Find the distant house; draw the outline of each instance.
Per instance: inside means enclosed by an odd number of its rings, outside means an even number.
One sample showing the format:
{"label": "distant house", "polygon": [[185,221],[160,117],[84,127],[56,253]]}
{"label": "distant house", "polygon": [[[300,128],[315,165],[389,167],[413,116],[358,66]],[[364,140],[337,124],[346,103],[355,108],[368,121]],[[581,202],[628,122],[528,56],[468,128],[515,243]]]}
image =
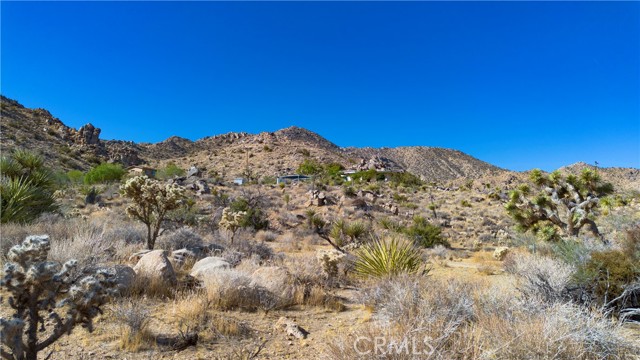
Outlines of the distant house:
{"label": "distant house", "polygon": [[145,175],[153,179],[156,175],[156,169],[154,168],[149,167],[145,166],[131,166],[127,168],[128,173],[133,176]]}
{"label": "distant house", "polygon": [[343,170],[341,173],[342,178],[346,181],[352,181],[352,175],[358,172],[359,171],[355,170],[349,169],[351,170]]}
{"label": "distant house", "polygon": [[277,184],[284,183],[289,183],[293,182],[306,181],[311,179],[311,177],[304,175],[297,174],[294,174],[290,175],[286,175],[278,177],[277,176],[276,182]]}
{"label": "distant house", "polygon": [[234,184],[239,185],[243,185],[246,180],[243,178],[235,178],[233,181]]}

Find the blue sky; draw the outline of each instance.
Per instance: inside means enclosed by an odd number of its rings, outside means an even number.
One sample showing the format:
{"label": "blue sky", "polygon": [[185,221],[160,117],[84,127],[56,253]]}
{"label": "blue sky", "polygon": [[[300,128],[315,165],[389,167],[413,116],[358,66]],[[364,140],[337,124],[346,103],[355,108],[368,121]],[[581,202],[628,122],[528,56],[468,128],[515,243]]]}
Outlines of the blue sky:
{"label": "blue sky", "polygon": [[262,132],[296,125],[314,131],[341,146],[437,146],[457,149],[506,169],[523,170],[538,167],[549,170],[579,161],[610,166],[640,167],[640,2],[252,2],[1,2],[1,92],[26,106],[46,108],[70,126],[77,127],[89,122],[102,129],[102,138],[154,143],[173,135],[194,139],[232,131]]}

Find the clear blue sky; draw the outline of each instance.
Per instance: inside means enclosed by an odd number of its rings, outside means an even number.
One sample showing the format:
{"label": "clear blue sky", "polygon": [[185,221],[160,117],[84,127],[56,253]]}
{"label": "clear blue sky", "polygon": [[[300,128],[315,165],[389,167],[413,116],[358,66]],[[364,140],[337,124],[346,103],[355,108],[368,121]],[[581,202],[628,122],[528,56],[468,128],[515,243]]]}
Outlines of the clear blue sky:
{"label": "clear blue sky", "polygon": [[548,170],[579,161],[610,166],[640,167],[640,2],[313,2],[237,3],[221,2],[1,2],[1,92],[26,106],[46,108],[70,126],[78,127],[89,121],[103,130],[101,138],[156,142],[173,135],[194,139],[231,131],[272,131],[293,125],[308,128],[341,146],[389,147],[411,145],[437,146],[457,149],[504,168],[522,170],[538,167]]}

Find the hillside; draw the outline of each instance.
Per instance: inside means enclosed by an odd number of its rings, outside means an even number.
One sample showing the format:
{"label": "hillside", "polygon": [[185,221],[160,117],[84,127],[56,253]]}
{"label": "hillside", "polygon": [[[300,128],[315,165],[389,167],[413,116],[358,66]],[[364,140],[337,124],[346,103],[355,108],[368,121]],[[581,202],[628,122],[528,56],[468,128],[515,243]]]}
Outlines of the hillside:
{"label": "hillside", "polygon": [[[52,166],[63,170],[76,169],[85,170],[98,163],[107,161],[121,163],[125,166],[144,164],[160,167],[172,162],[184,168],[194,165],[208,172],[210,176],[219,176],[227,180],[247,171],[259,177],[292,173],[305,158],[310,157],[322,163],[338,162],[348,169],[362,170],[373,169],[388,171],[408,171],[427,181],[460,183],[466,179],[478,179],[480,183],[507,185],[517,179],[525,179],[525,174],[504,170],[457,150],[422,146],[389,148],[341,148],[314,132],[294,126],[274,132],[251,134],[244,132],[230,133],[204,137],[196,141],[174,136],[155,144],[100,139],[100,129],[88,124],[77,130],[69,127],[45,109],[28,109],[16,101],[1,96],[0,148],[4,151],[16,148],[30,149],[41,153]],[[609,168],[600,170],[606,180],[623,189],[640,188],[640,169]],[[564,168],[569,171],[577,171],[585,166],[577,164]]]}

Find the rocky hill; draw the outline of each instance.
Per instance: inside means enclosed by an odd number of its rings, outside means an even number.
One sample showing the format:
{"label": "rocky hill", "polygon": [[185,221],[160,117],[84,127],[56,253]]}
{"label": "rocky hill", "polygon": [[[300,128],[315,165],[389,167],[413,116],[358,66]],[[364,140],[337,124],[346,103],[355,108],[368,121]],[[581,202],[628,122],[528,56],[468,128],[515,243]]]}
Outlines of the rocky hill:
{"label": "rocky hill", "polygon": [[4,151],[16,148],[30,149],[40,153],[52,167],[64,169],[85,169],[104,161],[121,163],[126,166],[140,164],[144,162],[139,156],[142,148],[132,142],[120,141],[104,141],[99,138],[101,130],[88,123],[77,130],[69,127],[45,109],[27,109],[16,101],[0,96],[0,147]]}
{"label": "rocky hill", "polygon": [[[88,124],[77,130],[69,127],[44,109],[28,109],[17,102],[2,96],[0,100],[1,120],[0,127],[0,147],[5,151],[16,148],[27,148],[41,153],[52,166],[61,169],[87,169],[100,162],[118,162],[126,166],[144,164],[160,167],[172,162],[184,168],[194,165],[208,172],[209,176],[220,176],[226,179],[248,173],[261,177],[292,173],[305,158],[313,158],[323,163],[338,162],[348,169],[361,170],[374,169],[388,171],[408,171],[428,181],[459,183],[467,179],[477,179],[481,182],[504,185],[524,179],[526,174],[504,170],[456,150],[430,147],[364,148],[341,148],[316,133],[294,126],[274,132],[264,132],[259,134],[231,133],[205,137],[196,141],[174,136],[155,144],[100,139],[100,129]],[[640,169],[600,169],[604,178],[620,188],[640,188]],[[567,171],[577,171],[587,165],[575,164],[563,169]]]}

